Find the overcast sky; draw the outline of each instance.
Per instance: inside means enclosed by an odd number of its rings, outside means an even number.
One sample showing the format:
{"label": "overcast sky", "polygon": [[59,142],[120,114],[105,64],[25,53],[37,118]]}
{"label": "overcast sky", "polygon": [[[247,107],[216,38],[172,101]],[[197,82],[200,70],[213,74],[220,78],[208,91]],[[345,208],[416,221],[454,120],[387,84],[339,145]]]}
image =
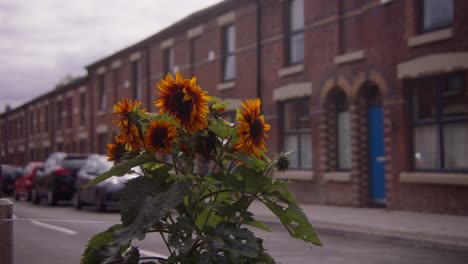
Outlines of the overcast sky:
{"label": "overcast sky", "polygon": [[93,62],[141,40],[153,34],[190,14],[213,4],[220,2],[220,0],[140,0],[136,1],[120,0],[0,0],[0,113],[4,111],[6,105],[18,106],[52,89],[56,83],[67,74],[78,75],[85,73],[84,67]]}

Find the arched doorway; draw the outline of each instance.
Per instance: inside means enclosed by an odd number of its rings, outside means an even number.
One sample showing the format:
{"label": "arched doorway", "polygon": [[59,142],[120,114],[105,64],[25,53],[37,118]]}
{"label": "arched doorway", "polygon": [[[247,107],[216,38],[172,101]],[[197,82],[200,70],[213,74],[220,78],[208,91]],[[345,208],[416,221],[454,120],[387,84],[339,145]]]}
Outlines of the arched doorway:
{"label": "arched doorway", "polygon": [[367,177],[365,175],[361,175],[367,178],[368,183],[363,186],[368,186],[368,190],[366,190],[368,198],[368,204],[372,206],[386,206],[385,166],[384,139],[384,125],[383,118],[382,95],[378,86],[372,82],[366,82],[361,87],[358,94],[358,104],[360,109],[362,121],[361,124],[365,126],[366,129],[361,129],[361,142],[363,145],[367,145],[367,157],[363,157],[363,172],[367,172]]}

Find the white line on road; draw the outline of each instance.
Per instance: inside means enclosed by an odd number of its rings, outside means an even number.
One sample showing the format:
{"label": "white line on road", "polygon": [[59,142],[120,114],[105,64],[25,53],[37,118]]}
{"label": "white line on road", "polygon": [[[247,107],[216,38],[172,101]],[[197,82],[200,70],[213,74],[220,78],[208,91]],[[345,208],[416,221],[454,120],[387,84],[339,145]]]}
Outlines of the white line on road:
{"label": "white line on road", "polygon": [[60,232],[70,235],[74,235],[78,234],[78,232],[73,230],[57,226],[48,224],[47,223],[43,223],[38,221],[31,221],[32,224],[46,228]]}
{"label": "white line on road", "polygon": [[168,257],[168,256],[154,252],[141,249],[139,249],[139,253],[142,255],[144,255],[148,257],[156,257],[163,258],[167,259]]}

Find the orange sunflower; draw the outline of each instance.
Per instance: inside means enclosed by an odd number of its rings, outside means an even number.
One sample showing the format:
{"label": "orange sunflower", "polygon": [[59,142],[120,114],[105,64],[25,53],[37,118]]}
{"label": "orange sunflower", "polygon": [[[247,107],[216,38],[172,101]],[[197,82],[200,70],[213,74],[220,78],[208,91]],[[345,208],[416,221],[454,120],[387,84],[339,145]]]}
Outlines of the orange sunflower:
{"label": "orange sunflower", "polygon": [[240,110],[240,116],[237,118],[239,122],[237,126],[237,132],[240,137],[238,143],[237,141],[236,149],[242,152],[249,154],[253,154],[260,158],[260,151],[266,151],[266,144],[265,140],[269,136],[265,133],[270,129],[270,125],[265,123],[264,116],[260,114],[260,108],[261,102],[259,98],[251,100],[247,100],[242,104],[242,108],[244,108]]}
{"label": "orange sunflower", "polygon": [[180,73],[176,73],[176,79],[174,80],[170,73],[156,85],[159,89],[157,93],[159,97],[155,102],[156,106],[161,108],[159,113],[167,113],[175,118],[187,132],[192,133],[202,129],[208,125],[206,118],[209,112],[208,104],[209,100],[209,97],[206,92],[196,85],[196,78],[188,79],[183,79],[183,77]]}
{"label": "orange sunflower", "polygon": [[144,140],[145,146],[147,150],[153,152],[166,153],[170,152],[171,148],[172,148],[171,144],[176,141],[177,134],[177,130],[176,126],[167,121],[163,120],[154,121],[147,127],[146,135]]}
{"label": "orange sunflower", "polygon": [[125,98],[120,102],[114,105],[114,110],[113,114],[117,115],[118,118],[114,121],[121,130],[118,136],[119,140],[123,142],[127,148],[131,151],[139,151],[143,144],[138,128],[135,123],[132,122],[132,114],[139,110],[141,113],[146,111],[143,109],[139,109],[141,102],[136,100],[135,101],[131,100],[129,101]]}
{"label": "orange sunflower", "polygon": [[122,140],[116,136],[115,139],[115,144],[107,144],[107,153],[108,161],[113,161],[118,162],[125,152],[125,145],[123,141],[124,140]]}

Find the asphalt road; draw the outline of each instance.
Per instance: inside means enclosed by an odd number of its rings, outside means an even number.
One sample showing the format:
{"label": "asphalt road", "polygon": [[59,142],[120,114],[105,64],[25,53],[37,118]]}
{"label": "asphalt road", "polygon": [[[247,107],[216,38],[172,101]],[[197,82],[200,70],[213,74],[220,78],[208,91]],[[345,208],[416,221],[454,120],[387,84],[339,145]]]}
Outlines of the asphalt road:
{"label": "asphalt road", "polygon": [[[93,207],[86,207],[79,211],[68,205],[60,205],[56,207],[49,207],[45,204],[36,205],[23,201],[14,203],[14,264],[48,264],[79,263],[81,256],[90,237],[114,224],[119,222],[120,218],[118,212],[104,213],[96,213]],[[468,252],[451,251],[429,248],[418,248],[387,241],[379,241],[360,238],[343,237],[327,234],[320,234],[324,247],[308,246],[301,241],[290,238],[287,232],[278,224],[272,224],[273,233],[259,231],[255,232],[265,240],[265,246],[278,262],[289,264],[316,263],[407,263],[442,263],[446,264],[453,263],[468,264]],[[140,253],[145,256],[158,255],[168,255],[164,244],[157,235],[151,234],[143,241],[137,243],[140,249]]]}

